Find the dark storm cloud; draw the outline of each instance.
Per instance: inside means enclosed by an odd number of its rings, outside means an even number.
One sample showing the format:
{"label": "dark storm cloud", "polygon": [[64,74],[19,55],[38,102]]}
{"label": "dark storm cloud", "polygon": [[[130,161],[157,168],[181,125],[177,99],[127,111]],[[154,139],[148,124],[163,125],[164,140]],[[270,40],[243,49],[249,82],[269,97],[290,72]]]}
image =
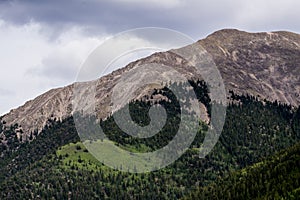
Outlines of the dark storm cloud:
{"label": "dark storm cloud", "polygon": [[162,27],[174,29],[190,35],[199,37],[201,35],[210,32],[218,27],[226,26],[226,22],[232,22],[235,14],[233,11],[237,3],[234,1],[207,1],[209,0],[201,1],[192,0],[190,1],[170,0],[160,5],[159,1],[113,0],[91,1],[82,1],[78,0],[72,1],[63,0],[43,1],[34,0],[34,1],[25,0],[23,1],[6,1],[0,5],[1,18],[12,23],[19,24],[24,24],[33,21],[49,25],[55,31],[61,31],[69,26],[77,25],[86,27],[87,34],[99,34],[100,32],[115,33],[133,28],[149,26]]}
{"label": "dark storm cloud", "polygon": [[[32,20],[53,25],[65,24],[96,25],[104,25],[109,29],[118,29],[118,27],[127,26],[126,24],[139,24],[144,23],[144,18],[147,19],[148,11],[147,13],[148,8],[140,9],[136,7],[132,7],[132,4],[116,2],[107,0],[103,1],[81,1],[77,0],[73,1],[60,0],[46,1],[28,1],[7,1],[1,5],[2,18],[18,24],[23,24]],[[153,13],[153,17],[155,18],[155,13]]]}
{"label": "dark storm cloud", "polygon": [[237,28],[250,31],[263,31],[283,29],[293,30],[299,32],[298,20],[300,16],[297,10],[299,4],[297,0],[281,0],[275,1],[267,0],[263,1],[257,0],[246,1],[234,0],[185,0],[167,0],[163,1],[153,0],[89,0],[91,1],[77,0],[72,1],[62,0],[43,1],[35,0],[25,0],[21,1],[13,0],[8,0],[0,2],[0,18],[15,24],[23,24],[32,21],[42,23],[48,25],[54,34],[58,34],[68,28],[75,25],[85,27],[86,34],[94,34],[105,33],[112,34],[129,29],[133,28],[149,26],[169,28],[180,31],[198,39],[216,30],[223,28]]}

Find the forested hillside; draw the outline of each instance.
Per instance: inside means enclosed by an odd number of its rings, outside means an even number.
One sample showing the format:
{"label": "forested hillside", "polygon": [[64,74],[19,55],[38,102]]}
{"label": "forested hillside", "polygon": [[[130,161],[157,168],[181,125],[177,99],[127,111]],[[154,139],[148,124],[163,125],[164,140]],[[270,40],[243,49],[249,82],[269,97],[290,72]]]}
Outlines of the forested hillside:
{"label": "forested hillside", "polygon": [[284,150],[272,157],[241,170],[229,174],[223,179],[204,187],[200,187],[197,191],[185,197],[185,199],[258,199],[299,199],[300,195],[300,143],[297,144],[285,150]]}
{"label": "forested hillside", "polygon": [[[6,145],[1,144],[0,177],[0,199],[52,199],[104,199],[175,199],[187,197],[196,198],[226,199],[230,198],[247,199],[270,197],[292,197],[299,194],[299,167],[299,148],[300,134],[299,130],[300,110],[289,105],[266,101],[260,101],[256,97],[236,95],[232,92],[231,102],[228,108],[224,129],[218,142],[211,153],[206,158],[199,158],[199,149],[208,128],[206,124],[202,123],[193,143],[183,156],[168,167],[154,172],[138,174],[118,171],[108,168],[95,159],[81,143],[76,131],[72,116],[62,121],[49,121],[47,126],[39,135],[32,133],[33,140],[24,143],[17,137],[18,131],[18,124],[5,129],[1,120],[0,129],[4,127],[5,138],[11,143],[8,149]],[[166,126],[159,134],[147,139],[137,139],[124,134],[116,125],[112,117],[100,122],[107,136],[122,148],[134,152],[141,152],[152,151],[165,145],[176,134],[176,127],[171,126],[178,118],[178,109],[177,104],[171,104],[163,100],[158,103],[165,106],[168,112],[168,118]],[[149,119],[146,113],[150,106],[149,102],[141,101],[134,101],[130,103],[131,116],[135,121],[147,124]],[[206,85],[200,82],[191,82],[199,100],[209,108],[211,103],[208,97]],[[154,91],[172,99],[172,93],[166,88]]]}

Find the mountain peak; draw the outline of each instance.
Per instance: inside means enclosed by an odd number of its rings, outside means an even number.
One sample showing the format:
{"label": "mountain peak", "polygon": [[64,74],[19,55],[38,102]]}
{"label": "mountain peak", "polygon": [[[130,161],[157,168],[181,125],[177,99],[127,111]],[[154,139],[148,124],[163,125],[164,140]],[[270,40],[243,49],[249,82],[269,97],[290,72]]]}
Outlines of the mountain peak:
{"label": "mountain peak", "polygon": [[214,32],[208,35],[208,37],[226,36],[230,35],[243,34],[252,34],[245,31],[242,31],[237,29],[225,28],[226,29],[222,29]]}
{"label": "mountain peak", "polygon": [[[213,33],[206,38],[199,41],[192,45],[201,45],[212,57],[222,76],[227,92],[230,90],[234,91],[238,94],[248,94],[272,101],[278,101],[296,106],[300,104],[300,34],[292,33],[285,31],[281,31],[265,33],[250,33],[233,29],[224,29]],[[6,121],[8,125],[17,123],[22,126],[24,134],[28,134],[36,129],[41,130],[45,125],[49,118],[62,119],[72,114],[72,103],[73,85],[62,88],[54,89],[42,95],[5,115],[2,120]],[[188,78],[200,78],[187,63],[170,51],[152,54],[154,55],[132,62],[125,67],[103,77],[98,80],[97,88],[96,101],[106,108],[99,111],[99,117],[104,118],[109,115],[109,100],[113,86],[123,73],[132,69],[142,63],[161,63],[170,66]]]}

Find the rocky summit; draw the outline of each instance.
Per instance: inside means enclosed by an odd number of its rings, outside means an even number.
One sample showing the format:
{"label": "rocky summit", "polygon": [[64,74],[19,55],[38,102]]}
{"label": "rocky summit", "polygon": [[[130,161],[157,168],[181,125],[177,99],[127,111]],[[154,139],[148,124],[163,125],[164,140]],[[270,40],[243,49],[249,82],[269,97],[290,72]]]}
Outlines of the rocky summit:
{"label": "rocky summit", "polygon": [[[226,92],[233,91],[239,94],[248,94],[272,101],[277,100],[281,102],[293,105],[299,105],[300,97],[300,35],[295,33],[281,31],[277,32],[261,33],[249,33],[237,30],[229,29],[224,29],[216,32],[189,46],[199,46],[205,49],[208,54],[212,57],[214,62],[218,68],[224,81]],[[27,102],[22,106],[12,110],[7,114],[3,116],[1,120],[6,122],[6,126],[18,123],[21,134],[29,135],[34,130],[40,131],[47,123],[49,119],[62,119],[72,115],[72,103],[74,84],[61,88],[53,89],[39,96],[33,100]],[[197,79],[201,78],[201,75],[183,59],[172,51],[155,53],[148,57],[135,61],[120,69],[100,78],[96,82],[96,94],[95,94],[97,105],[101,105],[101,109],[96,109],[100,118],[105,118],[111,113],[110,106],[110,100],[113,88],[124,73],[136,68],[142,64],[149,63],[160,63],[171,67],[188,78]],[[138,99],[147,94],[156,86],[150,86],[140,91],[134,98]]]}

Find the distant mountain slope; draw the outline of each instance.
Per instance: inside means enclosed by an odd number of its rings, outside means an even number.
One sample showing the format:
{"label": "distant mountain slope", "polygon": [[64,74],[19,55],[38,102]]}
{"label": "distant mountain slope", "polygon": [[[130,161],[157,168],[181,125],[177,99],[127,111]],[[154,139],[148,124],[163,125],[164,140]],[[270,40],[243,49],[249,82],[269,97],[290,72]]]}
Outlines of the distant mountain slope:
{"label": "distant mountain slope", "polygon": [[[225,29],[212,34],[205,39],[199,41],[191,45],[202,45],[212,56],[223,77],[227,91],[233,90],[240,94],[249,94],[273,101],[276,100],[294,105],[299,105],[300,99],[300,35],[295,33],[283,32],[261,33],[248,33],[236,30]],[[49,119],[62,119],[71,115],[71,104],[74,84],[66,87],[51,90],[33,100],[3,116],[2,121],[6,121],[6,126],[17,123],[19,124],[22,131],[20,134],[28,135],[36,129],[40,131],[46,124]],[[109,114],[109,107],[111,91],[116,82],[123,73],[132,69],[142,63],[163,63],[175,69],[190,78],[200,78],[199,74],[185,62],[172,52],[168,52],[156,53],[150,56],[131,63],[125,67],[99,79],[97,87],[96,101],[103,106],[101,110],[98,109],[99,116],[105,119]],[[149,88],[142,92],[147,93]]]}

